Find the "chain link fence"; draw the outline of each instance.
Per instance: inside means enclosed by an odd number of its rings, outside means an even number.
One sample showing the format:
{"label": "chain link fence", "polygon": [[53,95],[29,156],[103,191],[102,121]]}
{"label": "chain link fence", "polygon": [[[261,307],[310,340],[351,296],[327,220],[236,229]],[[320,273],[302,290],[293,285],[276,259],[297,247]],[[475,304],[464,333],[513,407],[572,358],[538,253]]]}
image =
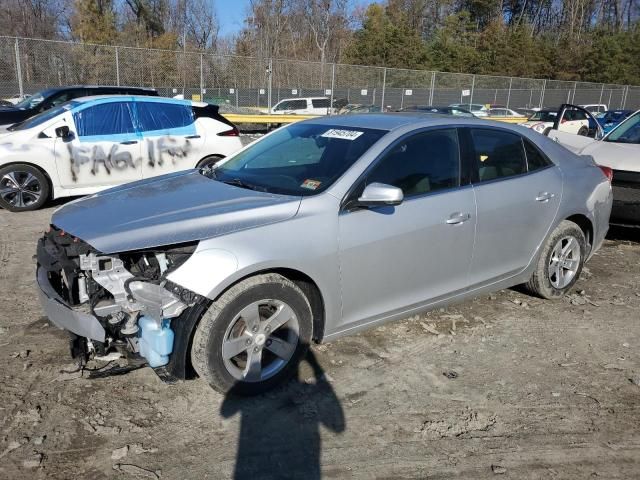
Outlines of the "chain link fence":
{"label": "chain link fence", "polygon": [[335,102],[375,106],[394,110],[416,105],[493,104],[514,108],[556,107],[563,103],[586,104],[604,104],[613,109],[640,109],[640,87],[634,86],[452,73],[259,58],[217,55],[208,53],[107,46],[0,36],[0,98],[32,93],[50,87],[79,84],[120,85],[153,87],[163,96],[184,95],[184,98],[199,99],[221,105],[224,111],[251,112],[267,111],[282,99],[315,96],[331,98]]}

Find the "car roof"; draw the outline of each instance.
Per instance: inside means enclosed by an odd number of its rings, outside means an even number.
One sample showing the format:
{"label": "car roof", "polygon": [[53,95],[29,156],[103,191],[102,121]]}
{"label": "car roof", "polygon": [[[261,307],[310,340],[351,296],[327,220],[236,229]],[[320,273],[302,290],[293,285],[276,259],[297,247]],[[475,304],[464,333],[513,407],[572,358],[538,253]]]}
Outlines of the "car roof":
{"label": "car roof", "polygon": [[453,116],[438,114],[434,114],[415,112],[399,112],[397,113],[376,113],[345,115],[324,116],[306,120],[303,122],[321,125],[377,129],[390,131],[408,126],[412,126],[419,128],[434,126],[459,125],[481,126],[495,126],[519,132],[514,126],[504,122],[492,121],[470,117]]}
{"label": "car roof", "polygon": [[100,103],[100,101],[108,102],[106,101],[129,100],[134,99],[149,102],[168,103],[202,107],[208,105],[203,102],[195,102],[191,100],[169,98],[167,97],[162,97],[139,95],[132,95],[118,94],[116,95],[95,95],[76,98],[72,100],[81,104],[92,102]]}
{"label": "car roof", "polygon": [[321,97],[298,97],[284,98],[278,101],[278,103],[283,102],[281,101],[300,100],[321,100],[319,99],[327,100],[330,98],[325,96],[326,97],[319,96]]}
{"label": "car roof", "polygon": [[81,88],[102,89],[111,89],[133,90],[154,92],[157,91],[153,88],[146,87],[128,86],[120,86],[112,85],[114,86],[104,85],[71,85],[73,86],[56,87],[48,88],[41,91],[44,92],[55,93],[68,90],[72,90]]}

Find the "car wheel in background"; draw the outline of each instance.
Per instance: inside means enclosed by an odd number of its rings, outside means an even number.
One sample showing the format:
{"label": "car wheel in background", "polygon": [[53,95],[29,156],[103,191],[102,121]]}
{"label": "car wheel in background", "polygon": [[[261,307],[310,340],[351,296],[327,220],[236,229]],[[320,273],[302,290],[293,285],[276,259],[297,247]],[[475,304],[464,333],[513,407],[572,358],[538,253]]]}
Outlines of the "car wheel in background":
{"label": "car wheel in background", "polygon": [[262,274],[242,281],[232,287],[210,306],[201,319],[194,335],[191,356],[193,367],[214,389],[222,393],[231,391],[244,395],[251,395],[263,392],[277,385],[295,373],[298,364],[305,354],[312,336],[312,315],[309,303],[305,295],[294,283],[278,274]]}
{"label": "car wheel in background", "polygon": [[561,222],[548,238],[542,250],[531,278],[526,285],[527,289],[534,294],[546,299],[552,299],[560,297],[572,288],[581,273],[586,255],[586,242],[584,234],[578,225],[566,220]]}
{"label": "car wheel in background", "polygon": [[589,131],[588,127],[584,126],[583,126],[578,130],[577,134],[581,136],[588,136]]}
{"label": "car wheel in background", "polygon": [[48,180],[42,172],[36,168],[32,166],[24,164],[15,164],[0,168],[0,207],[15,212],[35,210],[43,206],[48,199],[50,191]]}
{"label": "car wheel in background", "polygon": [[196,168],[200,168],[211,167],[218,163],[218,162],[224,158],[223,156],[217,155],[210,155],[199,161],[196,167]]}

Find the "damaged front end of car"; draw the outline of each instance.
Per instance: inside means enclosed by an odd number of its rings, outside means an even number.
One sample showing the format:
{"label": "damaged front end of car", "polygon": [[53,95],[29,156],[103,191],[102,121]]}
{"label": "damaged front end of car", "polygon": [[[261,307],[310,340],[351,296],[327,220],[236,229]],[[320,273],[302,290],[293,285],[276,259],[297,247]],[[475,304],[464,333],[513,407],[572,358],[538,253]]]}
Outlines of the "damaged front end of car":
{"label": "damaged front end of car", "polygon": [[194,253],[198,242],[113,254],[103,254],[79,239],[53,226],[38,242],[37,255],[37,279],[42,307],[53,324],[72,333],[71,354],[84,365],[90,358],[107,359],[121,355],[141,364],[145,362],[160,373],[168,363],[174,347],[174,329],[172,323],[187,310],[203,301],[202,297],[168,280],[166,276],[178,268]]}

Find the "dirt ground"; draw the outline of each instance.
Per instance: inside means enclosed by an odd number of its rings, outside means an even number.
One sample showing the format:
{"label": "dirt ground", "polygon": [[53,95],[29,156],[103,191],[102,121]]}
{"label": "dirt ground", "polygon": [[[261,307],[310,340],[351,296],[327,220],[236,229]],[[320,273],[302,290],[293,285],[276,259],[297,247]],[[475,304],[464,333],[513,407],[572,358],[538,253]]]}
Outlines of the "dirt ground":
{"label": "dirt ground", "polygon": [[587,479],[640,479],[640,232],[617,230],[589,263],[572,295],[557,302],[543,301],[510,289],[444,310],[409,319],[313,348],[313,356],[303,365],[296,380],[264,396],[245,400],[220,396],[199,380],[167,386],[147,367],[123,376],[91,380],[80,377],[69,357],[66,335],[46,322],[38,304],[34,274],[35,241],[47,225],[53,209],[17,215],[0,211],[0,479],[98,479],[113,478],[212,479],[237,478],[428,479],[444,478]]}

